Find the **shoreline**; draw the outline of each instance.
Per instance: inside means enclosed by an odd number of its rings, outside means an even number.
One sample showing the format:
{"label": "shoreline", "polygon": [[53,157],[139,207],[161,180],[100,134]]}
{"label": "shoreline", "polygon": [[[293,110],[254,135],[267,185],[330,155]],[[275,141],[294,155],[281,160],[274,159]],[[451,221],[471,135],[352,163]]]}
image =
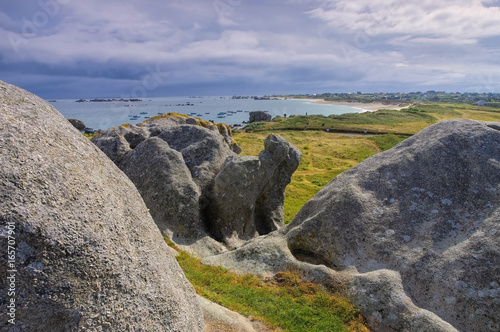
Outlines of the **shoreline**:
{"label": "shoreline", "polygon": [[332,105],[339,106],[343,106],[355,108],[367,112],[372,112],[380,110],[380,109],[399,110],[409,107],[411,105],[403,106],[392,104],[385,104],[381,102],[364,103],[360,102],[335,101],[327,101],[323,99],[308,99],[292,98],[288,98],[288,100],[299,100],[317,104]]}

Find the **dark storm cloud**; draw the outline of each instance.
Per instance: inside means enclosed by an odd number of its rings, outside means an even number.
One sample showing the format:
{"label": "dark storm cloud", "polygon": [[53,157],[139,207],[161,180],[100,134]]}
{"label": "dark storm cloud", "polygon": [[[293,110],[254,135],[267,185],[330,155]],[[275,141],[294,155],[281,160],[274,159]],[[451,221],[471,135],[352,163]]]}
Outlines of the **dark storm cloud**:
{"label": "dark storm cloud", "polygon": [[413,90],[429,88],[448,89],[500,90],[498,65],[500,27],[498,2],[473,0],[418,1],[372,0],[351,1],[343,0],[281,0],[271,1],[227,0],[169,1],[137,0],[125,1],[27,0],[3,4],[0,19],[0,78],[48,97],[54,96],[99,93],[109,95],[129,94],[142,85],[149,95],[198,94],[266,93],[266,88],[276,93],[340,90],[351,91],[360,89],[374,91],[386,89]]}

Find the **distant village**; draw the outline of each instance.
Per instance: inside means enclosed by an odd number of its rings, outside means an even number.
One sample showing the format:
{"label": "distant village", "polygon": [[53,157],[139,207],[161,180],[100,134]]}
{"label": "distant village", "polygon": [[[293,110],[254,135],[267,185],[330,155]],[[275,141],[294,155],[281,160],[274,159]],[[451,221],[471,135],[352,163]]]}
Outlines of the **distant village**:
{"label": "distant village", "polygon": [[425,92],[395,93],[364,93],[360,92],[352,93],[331,93],[313,94],[295,95],[283,96],[286,97],[295,98],[322,99],[332,101],[345,101],[370,103],[375,102],[389,103],[400,102],[434,102],[457,103],[464,103],[477,105],[481,106],[496,107],[500,108],[500,93],[459,93],[461,92],[450,93],[430,90]]}

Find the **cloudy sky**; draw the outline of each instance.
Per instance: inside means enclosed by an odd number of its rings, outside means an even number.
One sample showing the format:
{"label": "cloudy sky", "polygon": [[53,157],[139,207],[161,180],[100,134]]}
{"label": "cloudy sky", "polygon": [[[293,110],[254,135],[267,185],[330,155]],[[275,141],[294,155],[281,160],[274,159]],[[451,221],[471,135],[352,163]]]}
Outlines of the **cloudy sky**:
{"label": "cloudy sky", "polygon": [[390,91],[395,92],[438,90],[450,91],[500,92],[500,0],[267,0],[166,0],[25,0],[19,1],[1,0],[0,13],[0,79],[27,89],[45,98],[68,98],[259,94]]}

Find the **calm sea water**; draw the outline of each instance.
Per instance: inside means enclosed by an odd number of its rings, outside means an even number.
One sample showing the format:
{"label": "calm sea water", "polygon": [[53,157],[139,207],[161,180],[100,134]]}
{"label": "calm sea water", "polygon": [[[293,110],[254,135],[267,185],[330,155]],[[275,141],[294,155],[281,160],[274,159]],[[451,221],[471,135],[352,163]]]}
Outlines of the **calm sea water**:
{"label": "calm sea water", "polygon": [[[156,98],[149,98],[136,102],[77,102],[73,99],[66,99],[48,102],[67,118],[81,119],[88,127],[96,129],[105,129],[127,123],[132,123],[136,124],[156,115],[171,112],[181,113],[208,120],[225,123],[229,125],[241,124],[249,119],[249,112],[259,110],[266,111],[273,116],[316,114],[326,115],[362,112],[362,110],[350,107],[331,105],[317,104],[302,100],[269,100],[235,99],[228,97],[160,97]],[[217,117],[220,112],[227,112],[224,118]]]}

